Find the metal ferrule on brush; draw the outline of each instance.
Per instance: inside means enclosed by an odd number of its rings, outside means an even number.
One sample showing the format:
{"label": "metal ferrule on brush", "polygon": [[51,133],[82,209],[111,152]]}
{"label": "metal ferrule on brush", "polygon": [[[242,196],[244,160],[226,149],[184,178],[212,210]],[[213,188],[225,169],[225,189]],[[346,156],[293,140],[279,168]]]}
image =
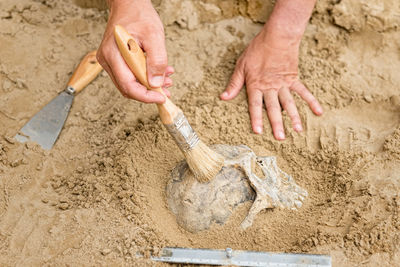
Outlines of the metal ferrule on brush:
{"label": "metal ferrule on brush", "polygon": [[187,119],[182,112],[179,112],[177,116],[173,119],[173,124],[169,124],[165,125],[166,128],[170,134],[172,136],[179,147],[183,152],[186,152],[190,150],[197,145],[197,144],[200,140],[196,133],[190,125]]}

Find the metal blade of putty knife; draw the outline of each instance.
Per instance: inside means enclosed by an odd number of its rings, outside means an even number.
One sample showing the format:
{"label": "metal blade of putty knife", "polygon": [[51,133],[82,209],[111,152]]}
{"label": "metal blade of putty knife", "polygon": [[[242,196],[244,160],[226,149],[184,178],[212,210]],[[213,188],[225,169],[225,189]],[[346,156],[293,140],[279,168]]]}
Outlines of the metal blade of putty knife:
{"label": "metal blade of putty knife", "polygon": [[68,116],[75,94],[79,93],[85,87],[93,80],[94,80],[102,69],[96,59],[96,51],[92,51],[85,56],[80,63],[69,81],[67,88],[44,107],[22,127],[18,134],[16,134],[15,139],[20,142],[25,142],[29,140],[33,141],[39,144],[43,149],[50,150],[56,141],[61,131]]}
{"label": "metal blade of putty knife", "polygon": [[163,249],[160,257],[152,257],[151,259],[155,261],[174,263],[196,264],[211,265],[226,265],[243,266],[284,267],[331,267],[331,257],[326,255],[301,254],[279,253],[273,253],[249,251],[235,250],[228,248],[225,250],[199,249],[177,248],[167,248],[169,247]]}
{"label": "metal blade of putty knife", "polygon": [[51,149],[58,137],[63,127],[65,121],[68,115],[74,97],[74,93],[68,93],[67,90],[62,92],[42,109],[23,126],[20,131],[21,134],[17,134],[15,137],[16,140],[20,142],[25,142],[29,140],[33,141],[39,144],[42,148],[47,150]]}

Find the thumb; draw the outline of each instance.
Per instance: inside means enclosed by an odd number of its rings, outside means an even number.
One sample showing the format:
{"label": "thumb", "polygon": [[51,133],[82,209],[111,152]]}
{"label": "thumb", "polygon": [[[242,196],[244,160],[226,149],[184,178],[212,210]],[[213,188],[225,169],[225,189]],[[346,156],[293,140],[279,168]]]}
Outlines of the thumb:
{"label": "thumb", "polygon": [[244,74],[242,64],[238,63],[237,64],[233,74],[227,87],[224,92],[219,96],[223,100],[230,100],[236,97],[240,91],[244,84]]}
{"label": "thumb", "polygon": [[154,35],[143,42],[143,47],[146,53],[147,63],[147,70],[148,80],[151,87],[161,87],[164,83],[165,72],[167,67],[167,56],[165,44],[164,35],[161,33],[157,35]]}

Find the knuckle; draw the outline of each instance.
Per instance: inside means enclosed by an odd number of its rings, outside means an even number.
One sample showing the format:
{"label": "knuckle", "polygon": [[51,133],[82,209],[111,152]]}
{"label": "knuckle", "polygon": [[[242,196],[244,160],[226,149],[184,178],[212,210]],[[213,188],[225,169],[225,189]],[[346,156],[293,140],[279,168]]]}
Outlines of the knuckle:
{"label": "knuckle", "polygon": [[102,43],[99,47],[97,51],[96,56],[101,58],[102,56],[104,59],[104,55],[107,54],[107,53],[109,49],[108,49],[106,44]]}
{"label": "knuckle", "polygon": [[129,88],[129,82],[126,80],[122,80],[124,79],[118,81],[121,88],[125,91],[127,91]]}
{"label": "knuckle", "polygon": [[234,89],[239,87],[240,86],[238,82],[232,78],[229,83],[228,86],[229,89]]}
{"label": "knuckle", "polygon": [[98,51],[96,54],[96,58],[98,62],[101,66],[104,66],[105,64],[104,57],[102,53],[102,51]]}
{"label": "knuckle", "polygon": [[295,105],[295,101],[292,99],[287,99],[282,102],[282,103],[285,107],[285,108]]}
{"label": "knuckle", "polygon": [[245,68],[245,64],[243,59],[241,58],[239,58],[236,63],[235,69],[235,73],[236,71],[240,71],[244,69]]}
{"label": "knuckle", "polygon": [[158,55],[151,57],[151,61],[150,63],[154,66],[152,67],[163,68],[165,69],[167,66],[167,57],[164,55]]}
{"label": "knuckle", "polygon": [[281,109],[278,104],[272,103],[267,103],[266,105],[266,109],[271,112],[279,111],[280,113]]}
{"label": "knuckle", "polygon": [[250,114],[251,120],[255,125],[259,125],[262,124],[262,116],[257,113],[252,113]]}
{"label": "knuckle", "polygon": [[296,119],[292,118],[292,124],[293,126],[297,125],[301,125],[301,120],[300,119]]}
{"label": "knuckle", "polygon": [[153,51],[148,53],[148,66],[149,66],[151,70],[149,71],[155,71],[164,73],[168,65],[167,62],[167,56],[165,52],[166,51],[161,51],[153,52]]}
{"label": "knuckle", "polygon": [[143,26],[145,30],[149,35],[154,34],[164,33],[164,28],[162,23],[161,22],[161,21],[156,22],[151,18],[147,18],[149,19],[145,20],[144,26]]}
{"label": "knuckle", "polygon": [[123,97],[128,98],[129,98],[129,96],[126,92],[126,91],[123,90],[125,89],[119,89],[120,92]]}
{"label": "knuckle", "polygon": [[309,96],[310,102],[317,103],[318,103],[318,101],[310,92]]}
{"label": "knuckle", "polygon": [[108,50],[103,50],[100,54],[100,61],[104,63],[105,64],[107,64],[112,65],[110,64],[114,61],[114,57],[113,54],[110,50],[106,49]]}
{"label": "knuckle", "polygon": [[133,85],[133,82],[128,82],[130,81],[122,80],[124,81],[119,81],[119,85],[121,89],[121,92],[125,93],[127,95],[131,95],[132,93],[135,89]]}
{"label": "knuckle", "polygon": [[260,99],[249,99],[249,106],[250,106],[254,108],[262,107],[262,100]]}
{"label": "knuckle", "polygon": [[160,42],[164,42],[165,38],[164,32],[163,28],[160,28],[156,26],[151,26],[146,32],[148,33],[146,38],[151,42],[153,42],[159,44]]}
{"label": "knuckle", "polygon": [[308,93],[308,90],[303,86],[299,85],[299,87],[298,85],[296,89],[297,93],[299,93],[300,95],[304,95]]}
{"label": "knuckle", "polygon": [[293,124],[300,123],[301,121],[299,115],[296,113],[292,114],[289,114],[290,117],[293,123]]}
{"label": "knuckle", "polygon": [[139,87],[140,85],[136,83],[134,83],[128,88],[127,92],[129,92],[130,98],[131,98],[144,103],[153,103],[152,99],[151,101],[151,96],[149,95],[147,91],[141,91]]}
{"label": "knuckle", "polygon": [[270,122],[273,129],[277,129],[278,130],[282,128],[281,122],[277,120],[273,119],[270,119]]}
{"label": "knuckle", "polygon": [[316,107],[320,104],[319,103],[314,97],[310,102],[310,105]]}
{"label": "knuckle", "polygon": [[153,102],[148,99],[149,98],[144,97],[142,98],[136,100],[138,100],[142,102],[148,104]]}
{"label": "knuckle", "polygon": [[96,53],[96,58],[98,62],[99,60],[99,63],[102,59],[101,51],[99,51]]}
{"label": "knuckle", "polygon": [[252,79],[251,77],[247,78],[246,76],[246,82],[248,89],[248,91],[254,91],[256,90],[261,91],[265,91],[261,88],[265,88],[264,87],[263,83],[258,80]]}

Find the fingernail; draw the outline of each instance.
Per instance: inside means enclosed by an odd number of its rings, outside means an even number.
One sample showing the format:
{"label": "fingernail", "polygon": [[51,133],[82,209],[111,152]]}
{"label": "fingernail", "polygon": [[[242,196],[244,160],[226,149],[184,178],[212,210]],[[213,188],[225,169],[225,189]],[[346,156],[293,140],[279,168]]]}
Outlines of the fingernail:
{"label": "fingernail", "polygon": [[224,98],[228,96],[228,93],[227,92],[223,92],[221,95],[222,98]]}
{"label": "fingernail", "polygon": [[316,110],[316,111],[318,114],[322,114],[323,112],[322,108],[321,107],[317,107]]}
{"label": "fingernail", "polygon": [[256,134],[261,134],[262,132],[262,127],[260,126],[255,126],[254,130]]}
{"label": "fingernail", "polygon": [[153,77],[152,77],[150,82],[152,87],[161,87],[163,83],[164,79],[164,77],[162,76],[155,76]]}
{"label": "fingernail", "polygon": [[277,139],[281,140],[285,139],[285,135],[282,131],[278,131],[276,135]]}
{"label": "fingernail", "polygon": [[294,130],[298,132],[302,131],[303,129],[301,125],[302,124],[295,124],[294,126]]}

